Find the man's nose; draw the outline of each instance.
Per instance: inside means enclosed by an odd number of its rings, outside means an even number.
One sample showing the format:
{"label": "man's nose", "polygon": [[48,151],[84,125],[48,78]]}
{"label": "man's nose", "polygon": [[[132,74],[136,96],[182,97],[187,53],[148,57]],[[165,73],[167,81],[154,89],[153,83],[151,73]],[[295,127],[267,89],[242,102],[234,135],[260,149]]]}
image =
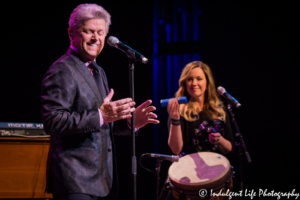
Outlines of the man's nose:
{"label": "man's nose", "polygon": [[92,39],[97,40],[99,39],[99,37],[97,33],[98,32],[94,32],[92,36]]}

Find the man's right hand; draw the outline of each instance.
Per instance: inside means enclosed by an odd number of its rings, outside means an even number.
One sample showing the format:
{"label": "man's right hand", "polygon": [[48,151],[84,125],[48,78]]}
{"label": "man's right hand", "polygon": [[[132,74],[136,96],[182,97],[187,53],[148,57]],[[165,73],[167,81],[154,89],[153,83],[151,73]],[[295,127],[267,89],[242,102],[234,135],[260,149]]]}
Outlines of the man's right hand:
{"label": "man's right hand", "polygon": [[111,98],[112,99],[114,92],[112,88],[107,96],[103,101],[103,103],[100,107],[100,109],[103,119],[104,123],[107,123],[123,119],[131,118],[131,112],[134,112],[135,108],[131,108],[135,105],[135,101],[134,103],[131,98],[127,98],[116,101],[110,102]]}

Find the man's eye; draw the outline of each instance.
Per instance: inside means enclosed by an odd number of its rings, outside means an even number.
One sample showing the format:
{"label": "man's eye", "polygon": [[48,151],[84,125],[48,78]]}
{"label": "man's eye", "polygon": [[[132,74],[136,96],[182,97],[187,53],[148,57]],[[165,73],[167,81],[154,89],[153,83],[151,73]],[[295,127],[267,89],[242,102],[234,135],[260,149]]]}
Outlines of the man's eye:
{"label": "man's eye", "polygon": [[90,34],[93,33],[89,30],[83,30],[83,32],[87,34]]}

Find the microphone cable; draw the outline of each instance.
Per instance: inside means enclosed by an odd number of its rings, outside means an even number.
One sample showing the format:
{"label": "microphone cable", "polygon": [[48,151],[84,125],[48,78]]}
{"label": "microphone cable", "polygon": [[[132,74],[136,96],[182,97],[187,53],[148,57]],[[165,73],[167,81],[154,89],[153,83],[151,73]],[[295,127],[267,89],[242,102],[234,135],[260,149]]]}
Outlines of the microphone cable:
{"label": "microphone cable", "polygon": [[156,173],[152,171],[149,169],[148,169],[142,165],[141,161],[142,157],[146,155],[147,153],[143,154],[142,154],[139,159],[139,163],[143,169],[144,169],[156,175]]}

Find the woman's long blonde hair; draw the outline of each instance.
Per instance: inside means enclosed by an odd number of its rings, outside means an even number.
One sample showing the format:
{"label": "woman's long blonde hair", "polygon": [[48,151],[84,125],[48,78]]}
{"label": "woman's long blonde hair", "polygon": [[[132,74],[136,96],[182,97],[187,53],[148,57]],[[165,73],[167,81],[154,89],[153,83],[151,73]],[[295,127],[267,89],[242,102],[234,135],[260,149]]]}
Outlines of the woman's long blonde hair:
{"label": "woman's long blonde hair", "polygon": [[194,61],[186,65],[182,71],[179,81],[179,88],[176,94],[176,98],[186,96],[188,100],[188,104],[180,104],[179,111],[180,115],[184,117],[188,121],[194,121],[198,118],[198,114],[200,111],[196,103],[193,99],[188,93],[186,87],[186,80],[189,75],[191,70],[198,67],[203,70],[207,81],[207,89],[205,93],[203,108],[202,112],[204,117],[208,119],[212,119],[217,118],[225,122],[225,113],[223,107],[222,101],[219,100],[217,94],[213,77],[212,73],[209,67],[205,64],[200,61]]}

